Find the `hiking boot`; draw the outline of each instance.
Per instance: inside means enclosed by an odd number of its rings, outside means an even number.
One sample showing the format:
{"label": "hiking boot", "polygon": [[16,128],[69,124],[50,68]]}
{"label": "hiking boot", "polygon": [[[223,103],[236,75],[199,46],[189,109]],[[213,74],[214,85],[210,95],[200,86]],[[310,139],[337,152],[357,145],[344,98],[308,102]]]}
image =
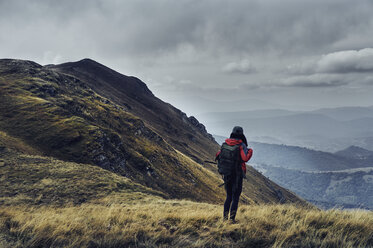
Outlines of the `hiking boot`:
{"label": "hiking boot", "polygon": [[227,221],[228,219],[229,212],[224,212],[223,215],[223,221]]}
{"label": "hiking boot", "polygon": [[238,224],[238,221],[234,219],[230,219],[229,222],[231,224]]}

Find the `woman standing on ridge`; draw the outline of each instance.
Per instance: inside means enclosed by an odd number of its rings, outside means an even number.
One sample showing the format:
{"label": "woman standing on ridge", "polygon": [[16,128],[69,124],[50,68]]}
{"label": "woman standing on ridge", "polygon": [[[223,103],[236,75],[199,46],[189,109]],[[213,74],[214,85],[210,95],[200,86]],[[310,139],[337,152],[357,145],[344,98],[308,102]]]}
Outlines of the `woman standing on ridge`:
{"label": "woman standing on ridge", "polygon": [[243,128],[236,125],[233,129],[229,139],[226,139],[222,145],[220,150],[216,155],[216,159],[214,159],[218,161],[218,168],[219,172],[223,177],[225,187],[226,195],[226,199],[224,205],[224,209],[223,216],[224,220],[228,220],[229,211],[230,213],[230,219],[234,224],[237,211],[240,195],[242,191],[242,186],[243,178],[246,173],[246,167],[245,163],[252,157],[253,152],[252,148],[248,149],[247,144],[246,138],[243,133]]}

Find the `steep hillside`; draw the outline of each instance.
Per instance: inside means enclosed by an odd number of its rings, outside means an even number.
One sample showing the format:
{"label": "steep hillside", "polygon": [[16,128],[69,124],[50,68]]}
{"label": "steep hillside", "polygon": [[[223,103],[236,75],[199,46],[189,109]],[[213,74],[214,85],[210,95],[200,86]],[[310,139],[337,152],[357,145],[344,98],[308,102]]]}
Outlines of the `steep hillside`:
{"label": "steep hillside", "polygon": [[0,129],[9,136],[21,140],[43,154],[67,161],[94,164],[132,179],[142,184],[164,192],[170,197],[177,197],[211,201],[223,198],[223,192],[216,189],[215,185],[220,183],[219,178],[212,176],[211,172],[187,158],[169,145],[162,137],[146,126],[142,120],[126,111],[122,107],[99,95],[84,83],[73,77],[54,72],[32,62],[13,60],[2,60],[1,64],[0,79],[1,94],[0,103]]}
{"label": "steep hillside", "polygon": [[143,199],[147,198],[156,199],[161,199],[167,196],[159,191],[153,190],[126,178],[93,165],[61,161],[53,158],[34,155],[25,155],[6,148],[0,144],[0,206],[13,206],[28,205],[39,206],[43,205],[62,206],[69,204],[78,205],[87,202],[93,202],[105,198],[127,200]]}
{"label": "steep hillside", "polygon": [[186,114],[175,108],[171,105],[162,101],[153,95],[152,93],[142,81],[134,77],[129,77],[121,74],[90,59],[85,59],[80,61],[67,63],[59,65],[48,65],[47,68],[57,72],[62,72],[66,74],[74,76],[94,90],[94,91],[120,105],[127,111],[142,119],[145,123],[149,125],[169,143],[174,147],[198,162],[211,158],[211,154],[215,153],[217,149],[217,145],[213,142],[213,137],[207,133],[205,127],[193,117],[188,118]]}
{"label": "steep hillside", "polygon": [[[72,69],[73,73],[69,74],[58,72],[58,66],[50,66],[44,67],[33,62],[9,59],[0,61],[0,137],[6,145],[24,153],[52,157],[65,161],[71,161],[81,164],[92,164],[126,177],[138,183],[163,193],[165,197],[189,199],[211,202],[223,202],[224,190],[216,186],[222,182],[215,169],[209,165],[202,165],[197,162],[213,157],[218,146],[195,118],[188,118],[180,111],[154,97],[144,84],[137,79],[124,76],[90,60],[77,62],[84,72],[78,78],[79,70]],[[248,203],[261,203],[294,202],[304,204],[304,202],[288,191],[273,183],[251,168],[249,178],[245,183],[242,201]],[[60,67],[66,68],[66,64]],[[88,69],[82,65],[88,65]]]}

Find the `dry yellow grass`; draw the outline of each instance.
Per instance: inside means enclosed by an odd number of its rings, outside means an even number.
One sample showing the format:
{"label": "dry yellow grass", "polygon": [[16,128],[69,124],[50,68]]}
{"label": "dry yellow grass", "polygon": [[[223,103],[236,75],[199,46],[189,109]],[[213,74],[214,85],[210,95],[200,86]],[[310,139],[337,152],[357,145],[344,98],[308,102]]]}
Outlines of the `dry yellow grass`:
{"label": "dry yellow grass", "polygon": [[2,131],[0,131],[0,147],[7,147],[14,150],[19,151],[19,152],[34,155],[39,155],[42,153],[41,152],[31,147],[21,140],[14,137],[10,136],[6,133]]}
{"label": "dry yellow grass", "polygon": [[[222,221],[222,204],[224,199],[219,199],[220,205],[194,202],[185,200],[167,200],[162,198],[163,194],[95,166],[62,161],[47,157],[24,155],[4,150],[0,155],[0,247],[168,247],[373,247],[373,213],[368,211],[342,211],[338,210],[322,211],[312,208],[304,208],[293,205],[258,205],[251,201],[251,205],[239,205],[238,224],[230,224]],[[186,172],[199,176],[204,173],[211,176],[211,173],[182,154],[177,152],[181,164],[189,164],[185,168]],[[217,184],[214,177],[207,178],[206,184]]]}
{"label": "dry yellow grass", "polygon": [[366,211],[343,211],[337,210],[323,211],[298,208],[290,205],[245,206],[239,207],[238,224],[230,224],[222,221],[221,217],[222,207],[218,205],[185,201],[176,201],[145,198],[137,201],[130,201],[126,203],[111,203],[110,199],[103,199],[94,203],[89,203],[78,206],[55,207],[45,206],[39,208],[23,206],[0,208],[0,231],[3,235],[3,239],[0,243],[5,247],[373,247],[373,213]]}

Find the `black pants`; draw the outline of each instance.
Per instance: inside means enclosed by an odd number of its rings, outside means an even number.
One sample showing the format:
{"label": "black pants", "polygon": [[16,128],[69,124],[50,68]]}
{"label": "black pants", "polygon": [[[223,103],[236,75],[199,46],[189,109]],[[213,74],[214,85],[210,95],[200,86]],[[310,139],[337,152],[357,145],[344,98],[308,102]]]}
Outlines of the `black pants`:
{"label": "black pants", "polygon": [[224,205],[224,214],[223,212],[224,219],[228,219],[229,211],[230,213],[230,218],[231,220],[235,220],[236,215],[239,201],[240,195],[242,191],[242,185],[243,179],[242,175],[232,175],[232,176],[225,178],[224,179],[225,182],[226,198]]}

